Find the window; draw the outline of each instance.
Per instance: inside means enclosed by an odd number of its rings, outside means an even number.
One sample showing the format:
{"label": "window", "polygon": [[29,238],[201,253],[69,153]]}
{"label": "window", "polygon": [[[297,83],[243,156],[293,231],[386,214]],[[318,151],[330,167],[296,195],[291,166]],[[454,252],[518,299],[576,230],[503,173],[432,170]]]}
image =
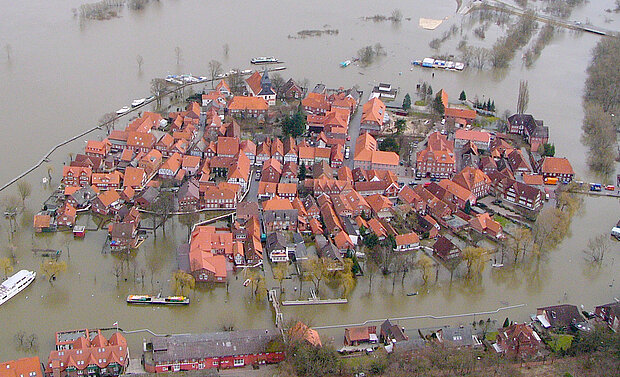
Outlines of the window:
{"label": "window", "polygon": [[235,359],[234,362],[234,366],[243,366],[244,364],[244,359]]}

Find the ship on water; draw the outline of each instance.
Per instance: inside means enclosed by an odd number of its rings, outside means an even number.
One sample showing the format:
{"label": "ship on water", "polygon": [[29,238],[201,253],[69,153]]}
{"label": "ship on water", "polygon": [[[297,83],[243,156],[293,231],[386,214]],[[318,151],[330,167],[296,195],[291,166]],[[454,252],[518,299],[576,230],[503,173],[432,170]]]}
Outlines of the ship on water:
{"label": "ship on water", "polygon": [[0,305],[4,304],[4,303],[23,290],[35,280],[36,276],[36,272],[32,271],[25,270],[21,270],[0,284]]}
{"label": "ship on water", "polygon": [[272,56],[270,57],[258,57],[251,59],[251,63],[254,64],[270,64],[277,63],[280,61],[279,60]]}
{"label": "ship on water", "polygon": [[126,298],[127,303],[134,304],[144,304],[167,305],[188,305],[190,302],[189,298],[184,296],[171,296],[163,297],[147,295],[130,295]]}

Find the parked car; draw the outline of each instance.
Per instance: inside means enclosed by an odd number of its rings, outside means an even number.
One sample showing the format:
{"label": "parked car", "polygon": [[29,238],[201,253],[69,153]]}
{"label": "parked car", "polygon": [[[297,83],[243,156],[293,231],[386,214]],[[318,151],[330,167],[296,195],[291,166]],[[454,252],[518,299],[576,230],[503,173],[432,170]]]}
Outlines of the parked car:
{"label": "parked car", "polygon": [[440,179],[433,177],[431,177],[430,180],[432,182],[439,182],[440,180]]}
{"label": "parked car", "polygon": [[613,185],[607,185],[605,188],[606,190],[611,191],[615,191],[615,186]]}
{"label": "parked car", "polygon": [[602,191],[602,185],[598,183],[591,183],[590,186],[590,191]]}

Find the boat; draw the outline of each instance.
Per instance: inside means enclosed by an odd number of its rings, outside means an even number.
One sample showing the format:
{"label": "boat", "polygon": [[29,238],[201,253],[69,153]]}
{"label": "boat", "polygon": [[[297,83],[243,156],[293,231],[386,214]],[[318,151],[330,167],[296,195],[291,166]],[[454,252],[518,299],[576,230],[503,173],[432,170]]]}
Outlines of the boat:
{"label": "boat", "polygon": [[1,305],[17,294],[23,290],[35,280],[36,276],[36,272],[27,270],[21,270],[0,284],[0,305]]}
{"label": "boat", "polygon": [[140,98],[142,99],[137,99],[133,101],[131,105],[132,107],[136,107],[142,105],[146,100],[146,98]]}
{"label": "boat", "polygon": [[407,293],[407,296],[414,296],[418,295],[418,292],[417,291],[412,293]]}
{"label": "boat", "polygon": [[455,62],[451,61],[446,61],[446,66],[444,67],[448,70],[453,70],[455,66]]}
{"label": "boat", "polygon": [[460,62],[455,62],[455,67],[454,67],[456,70],[461,71],[463,70],[465,66],[464,63]]}
{"label": "boat", "polygon": [[120,115],[125,113],[129,111],[131,107],[125,106],[120,109],[116,111],[116,114]]}
{"label": "boat", "polygon": [[247,69],[249,70],[242,70],[241,73],[245,75],[250,74],[254,71]]}
{"label": "boat", "polygon": [[171,296],[163,297],[147,295],[128,295],[126,301],[131,304],[143,304],[166,305],[188,305],[190,302],[189,298],[184,296]]}
{"label": "boat", "polygon": [[284,70],[287,68],[284,66],[278,66],[280,67],[276,67],[272,69],[269,70],[271,71],[279,71]]}
{"label": "boat", "polygon": [[340,65],[343,69],[344,68],[350,65],[351,64],[351,60],[348,60],[341,62]]}
{"label": "boat", "polygon": [[274,57],[258,57],[251,59],[251,63],[254,64],[269,64],[276,63],[280,62]]}
{"label": "boat", "polygon": [[422,67],[433,68],[435,61],[433,58],[424,58],[422,61]]}
{"label": "boat", "polygon": [[493,266],[491,267],[496,268],[501,268],[505,265],[502,263],[495,263],[491,265]]}

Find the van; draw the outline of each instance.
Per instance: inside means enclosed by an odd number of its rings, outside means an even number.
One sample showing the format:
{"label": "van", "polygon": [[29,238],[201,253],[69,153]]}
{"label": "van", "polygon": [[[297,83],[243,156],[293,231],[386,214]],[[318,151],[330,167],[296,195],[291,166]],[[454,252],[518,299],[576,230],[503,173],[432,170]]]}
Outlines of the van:
{"label": "van", "polygon": [[548,185],[557,185],[558,181],[558,178],[552,177],[547,177],[549,178],[545,178],[544,183]]}

